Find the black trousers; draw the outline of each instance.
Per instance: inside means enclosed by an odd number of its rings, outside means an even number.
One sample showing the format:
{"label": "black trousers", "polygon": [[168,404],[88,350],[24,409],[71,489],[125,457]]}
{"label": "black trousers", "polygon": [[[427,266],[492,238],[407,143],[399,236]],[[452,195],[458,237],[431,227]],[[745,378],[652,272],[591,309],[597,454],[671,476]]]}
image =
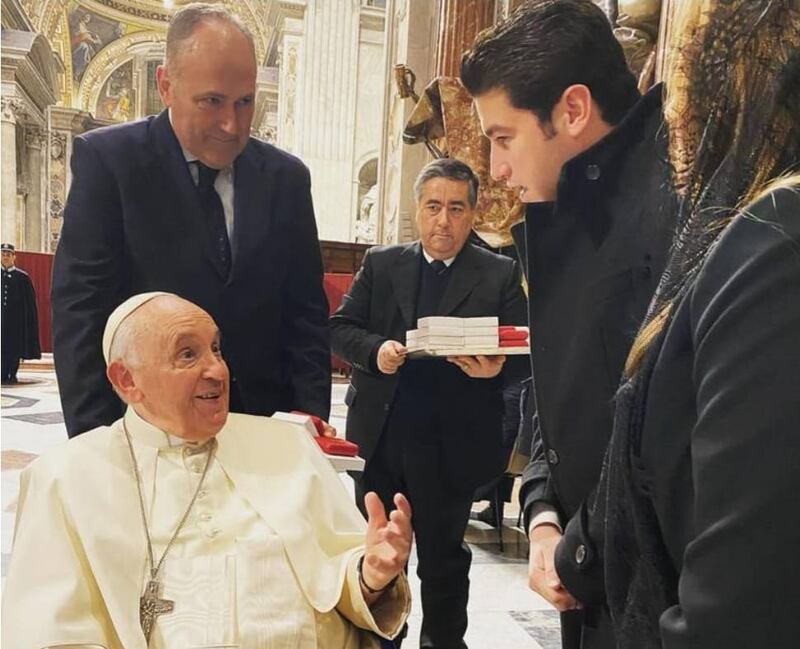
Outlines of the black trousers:
{"label": "black trousers", "polygon": [[6,352],[5,349],[2,354],[2,382],[12,382],[16,380],[17,374],[21,359],[16,353],[15,350]]}
{"label": "black trousers", "polygon": [[425,408],[425,397],[399,391],[380,441],[363,474],[356,481],[356,496],[359,507],[364,511],[363,498],[368,491],[376,491],[388,511],[394,509],[393,496],[400,491],[410,501],[418,561],[417,574],[421,582],[421,598],[423,617],[420,639],[420,649],[467,649],[463,639],[467,626],[467,609],[471,552],[463,540],[471,510],[473,488],[452,484],[443,473],[443,456],[441,436],[445,427],[434,408]]}

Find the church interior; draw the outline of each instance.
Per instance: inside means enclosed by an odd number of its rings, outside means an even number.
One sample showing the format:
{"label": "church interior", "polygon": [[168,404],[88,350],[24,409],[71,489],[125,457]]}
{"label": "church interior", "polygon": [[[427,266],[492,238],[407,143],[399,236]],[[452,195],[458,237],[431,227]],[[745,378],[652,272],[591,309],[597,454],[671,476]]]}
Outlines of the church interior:
{"label": "church interior", "polygon": [[[253,35],[258,68],[252,135],[300,158],[308,168],[324,267],[324,289],[333,313],[349,289],[366,251],[373,245],[410,242],[417,238],[413,181],[426,162],[442,154],[467,157],[483,183],[475,232],[490,249],[502,250],[511,246],[510,226],[521,218],[523,208],[516,197],[489,177],[487,151],[468,97],[456,82],[462,54],[480,31],[506,18],[522,0],[218,0],[245,23]],[[4,582],[12,548],[20,473],[38,454],[67,439],[53,363],[49,297],[54,254],[58,246],[72,177],[70,165],[74,139],[95,129],[154,116],[163,110],[156,83],[156,68],[163,62],[168,21],[189,0],[2,0],[2,240],[16,247],[16,264],[30,275],[37,295],[42,359],[23,361],[17,384],[2,387],[2,573]],[[555,649],[561,646],[558,612],[527,586],[528,541],[518,516],[517,481],[498,528],[476,518],[488,501],[476,501],[465,538],[471,549],[468,645],[496,649]],[[611,19],[642,91],[660,80],[663,42],[673,1],[596,0]],[[349,364],[334,356],[331,424],[344,434]],[[406,648],[415,649],[421,621],[418,584],[412,555],[409,573],[413,599]],[[341,472],[342,483],[352,492],[352,478]]]}

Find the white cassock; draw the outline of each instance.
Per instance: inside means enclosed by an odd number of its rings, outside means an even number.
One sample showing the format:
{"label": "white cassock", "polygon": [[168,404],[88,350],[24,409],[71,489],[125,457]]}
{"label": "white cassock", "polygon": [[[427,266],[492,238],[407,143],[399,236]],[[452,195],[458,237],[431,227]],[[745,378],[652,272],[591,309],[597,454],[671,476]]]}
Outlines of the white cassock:
{"label": "white cassock", "polygon": [[[411,605],[405,575],[369,609],[362,596],[355,566],[362,555],[366,525],[340,480],[309,435],[300,426],[263,417],[231,414],[217,437],[218,449],[194,506],[157,579],[163,584],[161,597],[174,601],[174,612],[158,617],[149,647],[163,649],[237,648],[242,649],[357,649],[378,644],[375,634],[389,639],[400,631]],[[48,452],[29,465],[22,474],[14,544],[3,597],[2,649],[34,649],[62,645],[139,649],[147,647],[139,622],[139,599],[149,578],[146,541],[128,446],[120,419],[113,426],[94,429]],[[125,419],[137,456],[157,562],[197,487],[207,456],[190,443],[182,443],[147,423],[129,407]]]}

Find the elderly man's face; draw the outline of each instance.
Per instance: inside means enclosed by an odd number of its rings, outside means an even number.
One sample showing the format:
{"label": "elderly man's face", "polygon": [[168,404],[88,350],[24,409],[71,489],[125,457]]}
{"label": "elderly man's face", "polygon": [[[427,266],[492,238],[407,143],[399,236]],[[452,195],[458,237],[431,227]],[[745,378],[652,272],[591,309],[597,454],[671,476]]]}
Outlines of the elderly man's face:
{"label": "elderly man's face", "polygon": [[157,72],[158,88],[165,105],[170,108],[173,128],[182,147],[194,155],[207,166],[219,169],[231,164],[247,144],[255,106],[256,65],[255,54],[247,38],[234,26],[218,21],[209,21],[198,26],[175,61],[171,61],[169,67],[160,67]]}
{"label": "elderly man's face", "polygon": [[217,434],[227,419],[229,403],[229,371],[221,355],[219,330],[210,316],[193,304],[175,301],[169,309],[159,308],[153,316],[151,341],[144,349],[140,363],[131,368],[131,374],[141,396],[138,405],[142,415],[152,424],[169,433],[188,440],[205,440]]}
{"label": "elderly man's face", "polygon": [[426,252],[435,259],[445,260],[458,254],[469,236],[474,218],[474,211],[469,202],[469,184],[465,181],[436,177],[427,181],[422,187],[420,199],[417,208],[416,218],[422,244]]}

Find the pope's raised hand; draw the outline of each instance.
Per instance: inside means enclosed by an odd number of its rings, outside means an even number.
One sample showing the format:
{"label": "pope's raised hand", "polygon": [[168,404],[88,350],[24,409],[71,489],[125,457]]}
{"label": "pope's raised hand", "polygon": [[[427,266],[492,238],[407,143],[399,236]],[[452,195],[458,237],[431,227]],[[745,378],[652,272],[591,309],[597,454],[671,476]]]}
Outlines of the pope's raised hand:
{"label": "pope's raised hand", "polygon": [[375,492],[368,492],[365,497],[365,506],[368,517],[368,526],[365,544],[365,554],[362,569],[362,577],[366,585],[373,590],[380,590],[390,583],[404,568],[409,556],[413,534],[411,523],[412,512],[410,504],[403,494],[395,494],[394,501],[397,508],[387,517],[385,509],[380,499]]}

